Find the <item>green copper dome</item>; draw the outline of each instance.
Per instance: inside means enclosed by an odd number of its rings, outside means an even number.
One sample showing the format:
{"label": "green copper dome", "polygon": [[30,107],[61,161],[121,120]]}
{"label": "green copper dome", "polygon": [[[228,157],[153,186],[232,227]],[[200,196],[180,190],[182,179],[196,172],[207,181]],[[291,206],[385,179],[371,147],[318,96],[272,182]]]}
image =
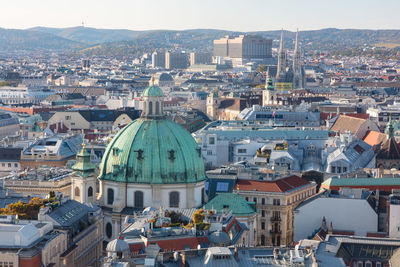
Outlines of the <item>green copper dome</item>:
{"label": "green copper dome", "polygon": [[[158,184],[195,183],[206,179],[204,164],[200,149],[192,136],[181,126],[171,121],[163,119],[159,119],[139,118],[122,129],[113,139],[107,147],[100,166],[100,172],[99,179],[120,182],[137,183]],[[151,93],[151,86],[145,92]]]}
{"label": "green copper dome", "polygon": [[164,97],[164,94],[160,87],[156,86],[154,84],[146,88],[143,93],[143,97],[148,97],[152,96],[157,97]]}

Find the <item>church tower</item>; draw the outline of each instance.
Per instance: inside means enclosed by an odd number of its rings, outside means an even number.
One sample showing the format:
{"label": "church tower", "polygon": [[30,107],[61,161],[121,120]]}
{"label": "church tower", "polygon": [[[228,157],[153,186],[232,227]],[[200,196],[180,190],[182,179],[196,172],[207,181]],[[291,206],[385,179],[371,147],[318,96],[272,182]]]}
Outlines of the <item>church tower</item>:
{"label": "church tower", "polygon": [[207,114],[209,118],[213,120],[218,119],[218,108],[220,104],[220,101],[216,92],[211,92],[207,97],[207,105],[206,103],[207,109]]}
{"label": "church tower", "polygon": [[275,89],[273,85],[273,80],[268,76],[269,71],[267,70],[266,82],[265,89],[263,92],[263,106],[272,105],[276,104],[276,93]]}
{"label": "church tower", "polygon": [[91,163],[90,158],[90,154],[85,147],[85,143],[83,141],[81,151],[77,154],[76,159],[76,163],[71,167],[74,171],[71,180],[71,199],[75,200],[82,203],[92,203],[96,201],[96,183],[95,166]]}
{"label": "church tower", "polygon": [[394,137],[394,129],[393,122],[391,118],[391,117],[390,115],[389,121],[386,127],[385,132],[387,136],[388,141],[389,139]]}
{"label": "church tower", "polygon": [[287,57],[286,52],[284,49],[283,30],[281,32],[280,46],[278,54],[278,63],[276,76],[277,80],[281,80],[285,78],[287,66]]}
{"label": "church tower", "polygon": [[301,63],[301,56],[300,49],[298,43],[298,29],[296,33],[295,47],[293,55],[293,89],[304,88],[305,86],[304,72],[303,67]]}

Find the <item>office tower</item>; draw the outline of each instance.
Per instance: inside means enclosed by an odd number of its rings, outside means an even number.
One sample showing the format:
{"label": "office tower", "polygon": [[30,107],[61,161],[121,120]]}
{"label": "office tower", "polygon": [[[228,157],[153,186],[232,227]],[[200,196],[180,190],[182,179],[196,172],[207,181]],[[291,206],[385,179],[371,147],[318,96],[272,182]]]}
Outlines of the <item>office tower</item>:
{"label": "office tower", "polygon": [[211,64],[212,62],[212,54],[208,52],[191,52],[190,55],[190,64],[191,66],[197,64]]}
{"label": "office tower", "polygon": [[160,68],[165,68],[165,52],[159,51],[154,51],[152,55],[152,67],[155,68],[159,67]]}
{"label": "office tower", "polygon": [[266,59],[272,57],[272,40],[263,38],[259,36],[247,35],[241,35],[238,37],[232,38],[228,36],[214,41],[214,56],[221,57],[237,58],[246,59]]}
{"label": "office tower", "polygon": [[165,68],[168,69],[185,69],[188,67],[189,63],[189,58],[187,53],[177,52],[166,52],[165,55]]}

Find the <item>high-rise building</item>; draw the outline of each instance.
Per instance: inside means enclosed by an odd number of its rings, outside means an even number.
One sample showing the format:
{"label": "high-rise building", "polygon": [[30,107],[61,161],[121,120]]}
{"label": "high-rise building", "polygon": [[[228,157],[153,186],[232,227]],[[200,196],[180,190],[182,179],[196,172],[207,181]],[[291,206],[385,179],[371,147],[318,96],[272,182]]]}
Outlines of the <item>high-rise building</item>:
{"label": "high-rise building", "polygon": [[259,36],[253,35],[241,35],[238,37],[232,38],[228,36],[214,41],[214,56],[221,57],[237,58],[248,59],[266,59],[272,57],[272,40],[263,38]]}
{"label": "high-rise building", "polygon": [[165,52],[159,51],[154,51],[152,55],[152,67],[155,68],[159,67],[160,68],[165,68],[165,61],[166,55],[165,57]]}
{"label": "high-rise building", "polygon": [[179,52],[166,52],[165,55],[165,68],[168,69],[185,69],[188,67],[189,63],[189,58],[187,53]]}
{"label": "high-rise building", "polygon": [[191,52],[190,55],[190,66],[198,64],[211,64],[212,62],[212,54],[208,52]]}

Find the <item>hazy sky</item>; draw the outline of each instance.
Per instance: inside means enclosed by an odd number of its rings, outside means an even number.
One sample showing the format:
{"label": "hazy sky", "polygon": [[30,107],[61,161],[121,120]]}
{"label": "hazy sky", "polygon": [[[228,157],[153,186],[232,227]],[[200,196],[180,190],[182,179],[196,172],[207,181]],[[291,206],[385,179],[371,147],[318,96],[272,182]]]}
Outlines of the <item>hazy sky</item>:
{"label": "hazy sky", "polygon": [[394,29],[400,29],[400,0],[62,0],[0,0],[0,27],[25,29],[34,26],[65,27],[80,26],[83,20],[87,27],[141,30],[154,29],[180,29],[211,28],[244,31],[282,29],[283,28],[293,30],[297,28],[301,30],[325,28],[330,27],[347,28]]}

